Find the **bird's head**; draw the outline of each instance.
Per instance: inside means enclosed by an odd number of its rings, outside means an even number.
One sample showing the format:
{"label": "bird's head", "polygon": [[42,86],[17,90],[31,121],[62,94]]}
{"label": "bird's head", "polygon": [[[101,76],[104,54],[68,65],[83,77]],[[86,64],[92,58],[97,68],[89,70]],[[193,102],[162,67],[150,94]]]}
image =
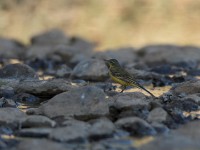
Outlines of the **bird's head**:
{"label": "bird's head", "polygon": [[113,67],[120,66],[119,62],[115,59],[111,59],[107,60],[104,60],[106,65],[109,69]]}

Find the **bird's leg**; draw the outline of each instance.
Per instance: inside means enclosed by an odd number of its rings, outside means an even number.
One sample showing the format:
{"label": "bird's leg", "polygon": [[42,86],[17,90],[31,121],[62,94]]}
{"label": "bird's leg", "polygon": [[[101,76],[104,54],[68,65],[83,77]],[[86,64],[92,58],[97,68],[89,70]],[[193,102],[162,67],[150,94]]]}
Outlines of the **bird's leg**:
{"label": "bird's leg", "polygon": [[127,87],[123,85],[120,87],[122,90],[120,93],[124,93],[123,92],[126,88]]}

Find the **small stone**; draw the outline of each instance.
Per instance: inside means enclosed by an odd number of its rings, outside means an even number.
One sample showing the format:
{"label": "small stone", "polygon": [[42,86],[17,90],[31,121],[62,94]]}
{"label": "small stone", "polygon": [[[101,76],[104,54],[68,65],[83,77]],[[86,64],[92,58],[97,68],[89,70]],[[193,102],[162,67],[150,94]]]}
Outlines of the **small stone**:
{"label": "small stone", "polygon": [[27,79],[38,79],[38,77],[36,73],[32,68],[27,65],[23,64],[9,64],[11,65],[7,65],[1,69],[0,70],[0,78],[15,79],[20,79],[18,80]]}
{"label": "small stone", "polygon": [[49,136],[49,138],[57,141],[64,142],[83,142],[87,140],[86,137],[87,139],[89,129],[88,126],[80,125],[78,126],[70,126],[57,128],[52,131]]}
{"label": "small stone", "polygon": [[15,149],[26,150],[65,150],[67,149],[65,144],[56,142],[50,140],[44,139],[25,139],[21,141],[15,148]]}
{"label": "small stone", "polygon": [[20,123],[26,116],[26,114],[18,109],[16,108],[7,107],[5,108],[1,108],[0,111],[0,121],[1,123],[14,124]]}
{"label": "small stone", "polygon": [[86,80],[97,81],[101,81],[105,80],[108,76],[108,70],[103,60],[94,59],[90,59],[88,60],[82,61],[78,64],[75,67],[72,72],[71,77],[74,78]]}
{"label": "small stone", "polygon": [[149,121],[147,122],[156,122],[160,123],[165,122],[169,119],[169,115],[168,114],[163,108],[159,107],[154,109],[149,113],[147,120]]}
{"label": "small stone", "polygon": [[89,136],[91,140],[99,139],[111,136],[114,131],[115,127],[113,123],[109,120],[105,118],[101,119],[98,119],[93,121],[92,124],[92,125],[89,131]]}
{"label": "small stone", "polygon": [[21,126],[22,128],[37,127],[55,127],[56,123],[56,122],[52,120],[47,117],[38,115],[30,115],[32,116],[28,116],[21,122]]}
{"label": "small stone", "polygon": [[48,137],[49,133],[50,134],[52,130],[52,128],[24,128],[26,129],[22,129],[16,132],[17,137],[18,136],[25,137],[38,137],[36,138]]}
{"label": "small stone", "polygon": [[128,117],[126,118],[122,118],[116,121],[115,124],[118,127],[127,131],[133,136],[138,136],[155,135],[156,133],[156,132],[154,128],[144,120],[141,119],[137,117]]}

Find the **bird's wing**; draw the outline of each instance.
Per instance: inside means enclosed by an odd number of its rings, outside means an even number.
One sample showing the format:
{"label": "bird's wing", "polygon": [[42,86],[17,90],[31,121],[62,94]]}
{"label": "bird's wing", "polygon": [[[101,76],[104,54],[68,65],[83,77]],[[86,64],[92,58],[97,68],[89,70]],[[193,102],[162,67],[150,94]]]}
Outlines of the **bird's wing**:
{"label": "bird's wing", "polygon": [[135,81],[137,80],[130,74],[125,70],[119,69],[121,70],[114,70],[112,71],[112,75],[123,81],[128,82],[126,83],[139,84]]}

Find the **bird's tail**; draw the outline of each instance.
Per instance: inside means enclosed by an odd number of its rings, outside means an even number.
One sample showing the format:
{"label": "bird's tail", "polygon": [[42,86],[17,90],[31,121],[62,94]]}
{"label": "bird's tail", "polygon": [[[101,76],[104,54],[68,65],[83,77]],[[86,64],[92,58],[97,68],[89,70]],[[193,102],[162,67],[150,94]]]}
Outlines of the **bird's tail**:
{"label": "bird's tail", "polygon": [[137,87],[138,87],[138,88],[143,90],[147,92],[149,94],[154,98],[156,98],[156,96],[155,96],[150,92],[138,83],[137,83],[133,85]]}

